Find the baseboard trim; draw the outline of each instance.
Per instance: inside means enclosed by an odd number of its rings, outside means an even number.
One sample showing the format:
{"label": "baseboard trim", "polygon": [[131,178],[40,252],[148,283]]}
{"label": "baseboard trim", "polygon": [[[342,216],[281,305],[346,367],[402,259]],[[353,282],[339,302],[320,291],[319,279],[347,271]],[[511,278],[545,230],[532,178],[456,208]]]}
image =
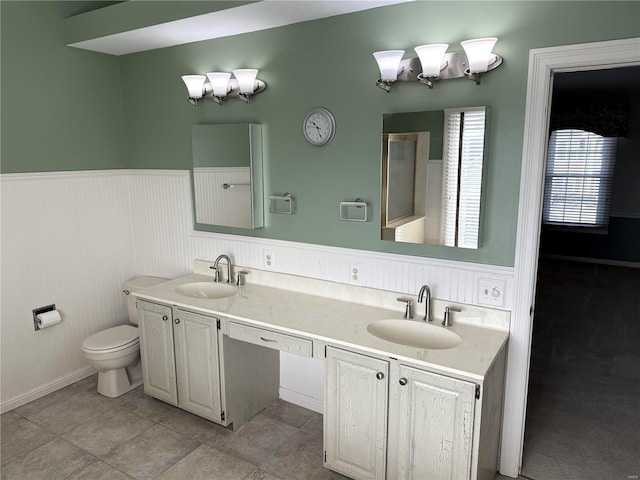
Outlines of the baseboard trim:
{"label": "baseboard trim", "polygon": [[315,398],[310,397],[299,392],[288,389],[284,387],[280,387],[279,391],[279,395],[281,399],[294,404],[314,411],[323,414],[324,410],[324,402]]}
{"label": "baseboard trim", "polygon": [[37,399],[54,392],[97,373],[92,367],[85,367],[66,376],[58,378],[52,381],[42,385],[24,394],[19,395],[3,402],[0,405],[0,413],[3,414]]}

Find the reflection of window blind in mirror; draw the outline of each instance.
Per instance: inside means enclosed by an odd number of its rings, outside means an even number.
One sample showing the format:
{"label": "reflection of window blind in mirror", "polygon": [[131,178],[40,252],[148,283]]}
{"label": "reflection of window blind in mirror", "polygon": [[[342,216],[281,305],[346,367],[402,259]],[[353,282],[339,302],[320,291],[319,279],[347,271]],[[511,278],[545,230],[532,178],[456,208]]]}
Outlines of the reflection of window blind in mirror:
{"label": "reflection of window blind in mirror", "polygon": [[388,145],[388,176],[387,181],[388,191],[387,206],[388,204],[387,217],[387,223],[413,214],[414,200],[414,185],[416,142],[411,140],[389,140]]}
{"label": "reflection of window blind in mirror", "polygon": [[442,220],[441,224],[442,230],[441,237],[441,243],[446,246],[456,246],[457,219],[459,179],[459,159],[461,126],[462,112],[451,112],[445,111],[445,117],[444,137],[443,150],[443,183]]}
{"label": "reflection of window blind in mirror", "polygon": [[481,107],[474,109],[454,109],[445,111],[444,153],[443,209],[442,240],[444,245],[466,248],[478,248],[479,225],[482,179],[485,120],[485,108]]}

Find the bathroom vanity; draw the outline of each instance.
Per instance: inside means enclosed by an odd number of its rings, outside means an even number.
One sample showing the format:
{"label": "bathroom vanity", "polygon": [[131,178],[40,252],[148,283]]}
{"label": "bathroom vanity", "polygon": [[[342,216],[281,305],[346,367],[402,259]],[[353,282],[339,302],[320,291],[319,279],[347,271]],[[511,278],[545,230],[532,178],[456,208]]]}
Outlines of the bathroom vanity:
{"label": "bathroom vanity", "polygon": [[[213,285],[210,262],[196,261],[195,273],[136,292],[140,322],[140,339],[145,393],[226,426],[236,429],[279,397],[279,351],[325,360],[324,466],[356,479],[493,479],[496,473],[501,420],[507,329],[477,327],[456,320],[447,331],[462,339],[454,348],[428,349],[393,343],[373,335],[366,329],[373,321],[402,318],[396,302],[378,291],[381,307],[331,298],[330,292],[357,288],[289,276],[275,289],[272,281],[253,283],[261,274],[256,270],[246,284],[229,291],[230,285]],[[434,299],[434,328],[439,330],[444,306],[452,304]],[[460,317],[483,311],[485,324],[491,321],[492,311],[464,305]],[[323,296],[301,293],[306,281],[329,284],[325,287],[306,289],[327,294]],[[294,286],[294,291],[282,287]]]}
{"label": "bathroom vanity", "polygon": [[249,420],[277,398],[279,386],[279,360],[277,352],[232,340],[229,336],[222,334],[220,317],[205,315],[174,306],[139,300],[138,304],[139,328],[143,381],[145,393],[225,426],[237,428]]}

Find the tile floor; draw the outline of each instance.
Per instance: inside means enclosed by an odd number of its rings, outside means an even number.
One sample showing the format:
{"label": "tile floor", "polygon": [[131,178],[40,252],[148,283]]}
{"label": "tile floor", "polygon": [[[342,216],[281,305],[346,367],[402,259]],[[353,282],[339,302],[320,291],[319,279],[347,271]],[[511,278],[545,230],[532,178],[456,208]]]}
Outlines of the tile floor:
{"label": "tile floor", "polygon": [[96,394],[96,375],[18,408],[1,416],[1,480],[38,480],[42,479],[97,480],[154,480],[212,479],[221,480],[282,480],[345,479],[340,475],[322,467],[322,415],[280,400],[272,405],[235,433],[206,420],[147,396],[138,388],[116,399],[109,399]]}
{"label": "tile floor", "polygon": [[[93,376],[2,415],[0,456],[2,480],[39,480],[43,479],[92,480],[207,480],[336,480],[348,478],[322,467],[322,415],[281,400],[276,402],[235,433],[201,418],[145,395],[140,387],[119,398],[111,399],[96,394],[97,377]],[[498,475],[495,480],[512,480]]]}

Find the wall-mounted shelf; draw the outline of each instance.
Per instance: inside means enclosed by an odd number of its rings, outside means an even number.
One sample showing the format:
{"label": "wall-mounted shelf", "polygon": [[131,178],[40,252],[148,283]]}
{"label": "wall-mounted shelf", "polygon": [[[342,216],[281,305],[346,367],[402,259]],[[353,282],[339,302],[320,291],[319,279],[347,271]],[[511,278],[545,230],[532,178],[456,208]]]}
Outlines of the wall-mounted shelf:
{"label": "wall-mounted shelf", "polygon": [[293,213],[293,209],[294,197],[289,193],[285,193],[281,196],[273,195],[269,196],[269,212],[275,214],[286,215],[290,215]]}
{"label": "wall-mounted shelf", "polygon": [[340,207],[339,212],[341,221],[360,222],[366,222],[368,218],[367,209],[367,203],[363,201],[359,198],[356,198],[355,201],[340,202]]}

